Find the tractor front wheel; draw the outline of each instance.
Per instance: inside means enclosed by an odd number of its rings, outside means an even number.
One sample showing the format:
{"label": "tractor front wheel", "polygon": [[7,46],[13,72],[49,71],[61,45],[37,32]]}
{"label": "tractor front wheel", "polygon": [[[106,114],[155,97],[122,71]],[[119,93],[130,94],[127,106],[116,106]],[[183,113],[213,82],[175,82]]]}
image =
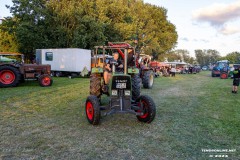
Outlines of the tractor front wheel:
{"label": "tractor front wheel", "polygon": [[137,117],[139,121],[147,123],[151,123],[154,119],[156,114],[156,109],[155,104],[151,97],[150,97],[146,95],[141,95],[137,100],[138,106],[139,106],[141,110],[136,111],[138,112],[142,112],[144,114],[140,116],[137,116]]}
{"label": "tractor front wheel", "polygon": [[98,125],[100,121],[100,107],[99,100],[96,96],[92,95],[91,95],[89,96],[88,96],[86,101],[85,108],[86,116],[89,123],[94,125]]}
{"label": "tractor front wheel", "polygon": [[51,86],[53,82],[52,78],[48,75],[41,75],[38,80],[39,81],[39,85],[43,87],[47,87]]}

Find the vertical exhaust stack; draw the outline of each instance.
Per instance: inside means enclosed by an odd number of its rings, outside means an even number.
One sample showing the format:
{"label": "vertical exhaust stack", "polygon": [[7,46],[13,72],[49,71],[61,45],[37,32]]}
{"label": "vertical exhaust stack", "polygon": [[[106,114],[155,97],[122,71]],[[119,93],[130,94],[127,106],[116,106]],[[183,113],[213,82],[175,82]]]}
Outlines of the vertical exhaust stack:
{"label": "vertical exhaust stack", "polygon": [[127,64],[126,66],[127,62],[127,56],[128,58],[127,53],[128,55],[127,49],[124,49],[124,58],[125,56],[124,61],[125,61],[124,64],[125,64],[124,67],[124,74],[127,74]]}

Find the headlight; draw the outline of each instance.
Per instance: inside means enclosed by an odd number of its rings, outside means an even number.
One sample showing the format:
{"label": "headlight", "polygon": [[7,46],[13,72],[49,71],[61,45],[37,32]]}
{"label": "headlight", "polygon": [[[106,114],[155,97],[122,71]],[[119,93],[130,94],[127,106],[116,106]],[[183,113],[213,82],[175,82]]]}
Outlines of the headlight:
{"label": "headlight", "polygon": [[118,91],[116,90],[112,90],[112,94],[113,96],[117,96],[118,95]]}
{"label": "headlight", "polygon": [[124,92],[125,96],[130,96],[131,94],[130,90],[125,90]]}

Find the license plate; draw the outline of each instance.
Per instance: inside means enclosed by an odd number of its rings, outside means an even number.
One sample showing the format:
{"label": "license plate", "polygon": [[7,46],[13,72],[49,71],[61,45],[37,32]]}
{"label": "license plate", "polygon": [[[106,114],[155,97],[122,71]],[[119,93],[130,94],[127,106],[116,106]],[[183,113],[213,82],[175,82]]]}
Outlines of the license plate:
{"label": "license plate", "polygon": [[125,89],[126,87],[126,83],[117,83],[116,86],[117,89]]}

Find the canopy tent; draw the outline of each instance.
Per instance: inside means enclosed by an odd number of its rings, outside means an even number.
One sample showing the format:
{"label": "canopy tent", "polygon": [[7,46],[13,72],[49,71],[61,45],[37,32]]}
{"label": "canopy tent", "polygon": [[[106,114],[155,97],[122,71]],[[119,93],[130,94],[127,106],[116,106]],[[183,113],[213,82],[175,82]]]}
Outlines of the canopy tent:
{"label": "canopy tent", "polygon": [[173,65],[187,65],[187,63],[183,62],[165,62],[166,64]]}
{"label": "canopy tent", "polygon": [[161,67],[170,66],[164,62],[161,62],[154,61],[150,62],[150,67]]}
{"label": "canopy tent", "polygon": [[188,65],[188,63],[182,62],[166,62],[164,63],[171,65],[169,66],[173,66],[177,68],[187,67]]}

